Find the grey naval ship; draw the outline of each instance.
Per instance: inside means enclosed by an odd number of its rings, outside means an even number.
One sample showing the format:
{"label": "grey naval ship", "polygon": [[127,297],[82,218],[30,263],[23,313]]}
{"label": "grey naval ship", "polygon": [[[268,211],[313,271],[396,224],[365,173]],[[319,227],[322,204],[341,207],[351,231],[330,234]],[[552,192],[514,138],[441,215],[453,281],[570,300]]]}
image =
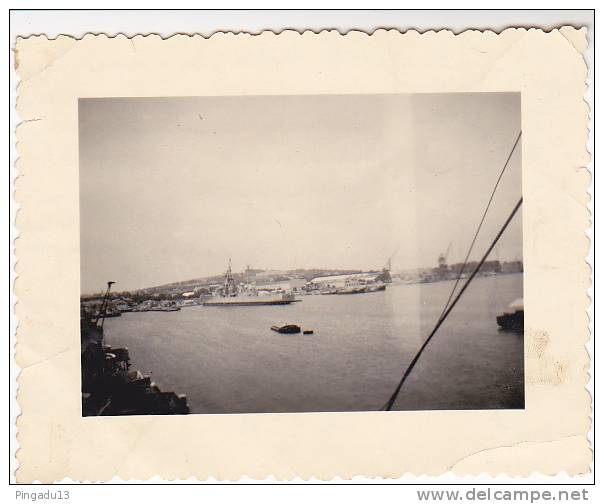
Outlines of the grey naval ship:
{"label": "grey naval ship", "polygon": [[203,306],[249,306],[272,305],[287,305],[298,301],[292,293],[285,293],[259,294],[253,285],[246,283],[237,286],[232,274],[230,258],[229,263],[225,276],[223,285],[214,296],[203,301]]}

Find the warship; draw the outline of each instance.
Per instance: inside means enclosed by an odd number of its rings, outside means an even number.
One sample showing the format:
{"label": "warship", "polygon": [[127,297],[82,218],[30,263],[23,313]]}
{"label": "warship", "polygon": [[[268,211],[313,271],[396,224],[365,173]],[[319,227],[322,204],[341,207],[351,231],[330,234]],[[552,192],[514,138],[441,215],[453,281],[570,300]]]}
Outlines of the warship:
{"label": "warship", "polygon": [[231,266],[231,260],[229,259],[228,269],[227,269],[222,287],[218,290],[216,294],[202,302],[203,306],[250,306],[273,305],[287,305],[298,301],[292,293],[282,293],[260,294],[254,286],[246,282],[238,286],[233,278]]}

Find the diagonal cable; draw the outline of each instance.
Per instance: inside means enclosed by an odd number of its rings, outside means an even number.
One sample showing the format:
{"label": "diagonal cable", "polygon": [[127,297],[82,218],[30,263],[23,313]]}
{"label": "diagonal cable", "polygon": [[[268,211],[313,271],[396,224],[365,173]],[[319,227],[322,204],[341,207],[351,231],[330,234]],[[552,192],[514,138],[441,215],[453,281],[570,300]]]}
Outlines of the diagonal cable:
{"label": "diagonal cable", "polygon": [[499,184],[513,154],[518,144],[522,134],[522,131],[520,131],[513,146],[499,175],[491,194],[479,224],[463,262],[460,270],[457,275],[454,285],[450,293],[446,303],[439,317],[439,320],[443,316],[449,305],[467,265],[468,260],[474,246],[487,214]]}
{"label": "diagonal cable", "polygon": [[425,349],[442,324],[455,306],[465,291],[476,275],[507,227],[522,204],[523,199],[521,197],[489,247],[472,273],[455,298],[439,319],[431,333],[426,339],[405,371],[401,379],[394,392],[386,403],[380,410],[388,411],[392,408],[405,381],[410,374]]}

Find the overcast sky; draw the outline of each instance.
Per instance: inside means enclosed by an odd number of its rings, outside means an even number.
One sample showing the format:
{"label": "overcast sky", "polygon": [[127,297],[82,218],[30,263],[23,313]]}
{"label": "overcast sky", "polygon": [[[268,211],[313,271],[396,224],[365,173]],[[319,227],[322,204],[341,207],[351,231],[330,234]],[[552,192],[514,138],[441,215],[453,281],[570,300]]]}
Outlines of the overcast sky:
{"label": "overcast sky", "polygon": [[[135,289],[224,272],[230,256],[235,270],[251,267],[277,269],[308,268],[343,268],[374,269],[383,267],[391,255],[393,270],[435,265],[439,254],[451,244],[448,262],[462,261],[496,180],[521,128],[519,93],[482,93],[476,94],[169,98],[80,99],[79,105],[81,264],[82,292],[100,291],[109,279],[117,282],[117,290]],[[521,149],[519,144],[503,177],[472,258],[479,258],[521,195]],[[510,261],[522,258],[522,226],[519,212],[491,257]]]}

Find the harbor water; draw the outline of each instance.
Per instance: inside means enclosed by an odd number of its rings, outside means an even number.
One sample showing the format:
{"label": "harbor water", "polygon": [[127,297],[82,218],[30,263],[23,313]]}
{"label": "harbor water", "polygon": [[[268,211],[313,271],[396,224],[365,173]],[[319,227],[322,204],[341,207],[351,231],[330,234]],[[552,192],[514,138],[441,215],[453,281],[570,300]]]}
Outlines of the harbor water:
{"label": "harbor water", "polygon": [[[301,302],[281,306],[189,307],[176,312],[133,312],[105,320],[105,335],[108,345],[129,347],[133,367],[149,374],[160,388],[186,394],[192,413],[314,412],[321,411],[378,411],[390,396],[407,366],[435,324],[449,295],[453,282],[389,285],[385,291],[364,294],[301,296]],[[475,278],[431,342],[406,382],[394,407],[399,410],[524,408],[524,356],[522,335],[498,330],[496,319],[514,299],[522,297],[522,273]],[[310,335],[287,335],[270,331],[271,325],[296,324],[315,333]]]}

